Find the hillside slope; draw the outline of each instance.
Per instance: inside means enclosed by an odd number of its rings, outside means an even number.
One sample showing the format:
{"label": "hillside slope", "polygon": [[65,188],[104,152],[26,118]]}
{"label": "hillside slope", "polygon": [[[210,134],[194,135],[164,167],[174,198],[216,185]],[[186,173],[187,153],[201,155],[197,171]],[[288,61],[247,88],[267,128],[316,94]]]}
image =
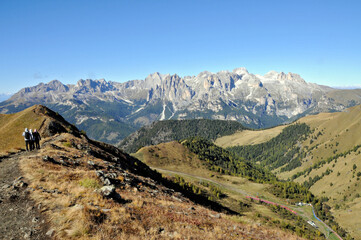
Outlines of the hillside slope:
{"label": "hillside slope", "polygon": [[[300,207],[294,206],[295,202],[302,201],[313,202],[318,206],[323,204],[318,200],[313,198],[307,189],[296,184],[280,182],[268,175],[258,167],[253,166],[231,156],[227,151],[223,150],[209,142],[198,138],[191,138],[181,142],[171,142],[142,148],[134,155],[149,165],[167,175],[174,176],[181,176],[191,183],[189,186],[195,191],[200,191],[214,199],[221,204],[230,208],[235,211],[241,211],[243,221],[255,221],[278,228],[282,228],[286,225],[288,225],[287,229],[291,229],[299,234],[306,236],[310,239],[315,239],[317,234],[307,227],[306,221],[313,220],[312,211],[305,211],[307,207]],[[274,211],[266,206],[260,206],[256,203],[248,201],[245,197],[258,196],[269,201],[278,203],[297,211],[300,217],[293,219],[285,216],[282,212]],[[327,236],[327,229],[323,226],[319,226],[321,231]],[[303,221],[308,232],[297,228],[303,225]],[[321,209],[318,209],[318,214],[325,214]],[[326,214],[328,219],[331,220],[332,216]],[[242,207],[239,210],[239,202]]]}
{"label": "hillside slope", "polygon": [[[329,198],[329,203],[335,216],[339,223],[345,227],[352,235],[356,239],[361,239],[361,229],[359,228],[361,221],[358,216],[361,214],[361,180],[361,106],[357,106],[340,113],[325,113],[300,119],[300,122],[304,122],[311,126],[316,131],[303,144],[309,148],[309,157],[305,159],[303,166],[295,171],[292,176],[295,181],[309,185],[311,191],[319,196],[324,196]],[[298,172],[300,174],[294,175]]]}
{"label": "hillside slope", "polygon": [[267,129],[255,130],[246,130],[234,133],[234,134],[221,137],[220,137],[215,140],[215,144],[224,148],[229,147],[241,145],[251,145],[258,144],[266,142],[280,134],[282,131],[286,126],[287,125],[281,125],[283,126],[279,126]]}
{"label": "hillside slope", "polygon": [[[293,157],[285,159],[284,165],[274,170],[278,177],[285,179],[289,178],[308,187],[311,191],[319,197],[328,199],[327,204],[331,206],[331,210],[339,223],[356,239],[361,239],[361,232],[359,227],[361,223],[357,215],[361,214],[361,186],[360,182],[361,174],[361,104],[341,112],[331,113],[323,113],[302,118],[292,125],[299,124],[307,124],[311,130],[308,134],[297,139],[294,146],[299,149]],[[240,147],[233,147],[233,149],[248,149],[255,148],[262,145],[247,146],[245,142],[241,139],[234,138],[235,135],[229,137],[225,136],[224,139],[233,137],[232,141],[229,145],[233,143],[245,144]],[[256,131],[252,137],[252,132],[247,132],[251,135],[249,138],[259,142],[264,140],[264,136],[260,136]],[[284,148],[277,158],[278,159],[292,152],[292,148]],[[266,160],[268,156],[262,156],[263,153],[256,156],[262,161]],[[286,168],[293,162],[295,163],[292,168]],[[272,138],[276,140],[282,133]],[[271,128],[265,131],[272,131]],[[278,146],[277,150],[282,149]],[[277,152],[275,149],[272,154]]]}
{"label": "hillside slope", "polygon": [[[55,119],[47,115],[51,111],[41,106],[37,106],[27,111],[34,112],[41,110],[39,114],[44,117],[46,121],[55,122],[57,131],[52,132],[51,128],[39,127],[43,133],[42,148],[36,151],[11,153],[1,157],[9,162],[16,159],[15,163],[19,163],[22,174],[27,184],[22,186],[29,192],[30,196],[49,222],[50,228],[48,235],[56,239],[145,239],[154,238],[158,239],[187,238],[201,239],[205,237],[213,239],[298,239],[293,234],[269,227],[250,224],[241,223],[236,215],[229,215],[232,211],[216,203],[185,189],[180,185],[162,177],[159,173],[152,170],[145,164],[110,145],[88,139],[75,128],[65,127],[70,125],[61,118]],[[26,212],[26,209],[20,209],[19,212]],[[2,196],[4,188],[0,189]],[[30,120],[27,124],[34,124]]]}
{"label": "hillside slope", "polygon": [[162,143],[181,140],[190,137],[199,136],[208,139],[213,140],[218,137],[234,133],[238,131],[242,131],[246,129],[241,123],[234,121],[199,119],[194,119],[190,120],[170,120],[154,122],[153,124],[143,127],[123,140],[119,145],[120,148],[128,152],[132,153],[145,146],[155,145]]}

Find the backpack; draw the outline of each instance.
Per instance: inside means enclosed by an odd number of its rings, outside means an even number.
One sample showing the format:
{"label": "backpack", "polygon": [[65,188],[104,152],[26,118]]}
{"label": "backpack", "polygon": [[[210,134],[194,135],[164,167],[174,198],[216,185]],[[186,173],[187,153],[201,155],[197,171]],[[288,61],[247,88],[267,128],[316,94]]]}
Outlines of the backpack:
{"label": "backpack", "polygon": [[29,132],[25,132],[25,135],[24,136],[25,140],[30,140],[30,133]]}

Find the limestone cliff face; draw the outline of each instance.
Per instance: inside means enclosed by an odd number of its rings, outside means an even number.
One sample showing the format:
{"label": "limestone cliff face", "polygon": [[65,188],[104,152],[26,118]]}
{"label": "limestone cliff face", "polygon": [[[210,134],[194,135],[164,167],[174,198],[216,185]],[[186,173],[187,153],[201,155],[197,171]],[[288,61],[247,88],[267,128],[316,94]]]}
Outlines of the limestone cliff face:
{"label": "limestone cliff face", "polygon": [[68,120],[76,123],[81,129],[92,131],[88,134],[97,139],[108,142],[116,142],[139,127],[157,120],[202,118],[236,120],[250,127],[270,127],[306,114],[324,111],[340,111],[350,106],[361,104],[361,90],[337,90],[329,87],[306,82],[299,74],[270,71],[264,75],[251,74],[244,68],[238,68],[231,71],[224,71],[213,73],[206,71],[200,73],[196,76],[181,77],[177,75],[155,73],[151,74],[143,80],[134,80],[122,83],[107,81],[103,79],[97,80],[80,80],[75,84],[64,85],[59,81],[55,80],[48,83],[22,89],[5,102],[0,103],[0,113],[9,113],[19,111],[34,104],[44,104],[59,112]]}

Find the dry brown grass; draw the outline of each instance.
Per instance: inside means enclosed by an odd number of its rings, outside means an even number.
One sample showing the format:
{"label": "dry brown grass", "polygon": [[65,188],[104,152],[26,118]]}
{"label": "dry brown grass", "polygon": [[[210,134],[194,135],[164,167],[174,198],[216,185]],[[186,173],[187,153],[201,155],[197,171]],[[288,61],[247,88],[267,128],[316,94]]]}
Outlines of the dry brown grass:
{"label": "dry brown grass", "polygon": [[217,139],[216,138],[215,144],[222,147],[226,148],[227,147],[236,146],[260,144],[261,143],[266,142],[280,134],[281,132],[286,126],[285,125],[283,126],[278,126],[273,128],[262,130],[255,130],[253,131],[249,130],[245,130],[228,136],[224,136]]}
{"label": "dry brown grass", "polygon": [[[62,148],[57,150],[49,144],[36,153],[25,156],[20,161],[22,170],[31,183],[30,186],[33,190],[31,196],[37,203],[41,203],[41,210],[47,215],[51,225],[55,230],[57,239],[205,239],[299,239],[289,233],[261,226],[241,223],[233,217],[218,213],[198,205],[177,194],[171,194],[163,185],[156,185],[155,189],[147,185],[149,179],[132,174],[128,172],[127,177],[117,176],[124,183],[129,183],[117,187],[116,191],[125,202],[116,202],[111,199],[103,198],[97,190],[100,183],[94,169],[90,169],[86,162],[90,160],[106,169],[107,165],[103,160],[89,155],[83,150],[74,149],[73,145],[80,144],[88,146],[94,151],[103,151],[81,139],[73,137],[69,134],[63,134],[56,137],[57,141],[50,142]],[[79,166],[66,166],[42,160],[44,154],[58,161],[64,157],[78,161]],[[75,143],[70,146],[64,146],[61,141],[68,141]],[[134,186],[128,177],[136,179],[138,183]]]}
{"label": "dry brown grass", "polygon": [[164,143],[154,146],[148,146],[140,149],[137,153],[133,154],[133,156],[139,159],[143,162],[152,167],[159,168],[164,168],[169,170],[178,171],[197,174],[198,176],[208,175],[210,171],[203,172],[204,167],[202,162],[197,156],[197,155],[191,152],[185,147],[177,141],[171,141],[173,142]]}

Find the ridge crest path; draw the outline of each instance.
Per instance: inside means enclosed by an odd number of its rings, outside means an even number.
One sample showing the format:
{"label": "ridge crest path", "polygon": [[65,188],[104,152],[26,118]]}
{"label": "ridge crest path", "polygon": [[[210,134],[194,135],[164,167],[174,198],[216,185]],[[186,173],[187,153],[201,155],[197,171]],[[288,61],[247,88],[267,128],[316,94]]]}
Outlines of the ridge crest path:
{"label": "ridge crest path", "polygon": [[27,187],[29,185],[29,181],[23,177],[19,165],[19,161],[20,157],[27,157],[37,153],[37,151],[31,152],[25,152],[21,152],[0,157],[0,235],[0,239],[16,240],[21,239],[32,239],[36,240],[51,239],[47,234],[49,226],[45,217],[41,212],[41,204],[37,205],[34,201],[30,199],[30,195],[31,189]]}

